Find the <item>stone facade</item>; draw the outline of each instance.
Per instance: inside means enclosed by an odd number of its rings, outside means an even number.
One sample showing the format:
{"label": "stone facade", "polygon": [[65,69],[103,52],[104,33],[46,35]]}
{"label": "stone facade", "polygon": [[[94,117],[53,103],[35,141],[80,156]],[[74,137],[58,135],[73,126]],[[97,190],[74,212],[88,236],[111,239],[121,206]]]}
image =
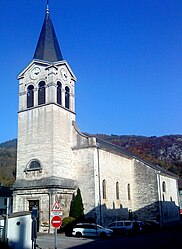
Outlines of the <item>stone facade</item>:
{"label": "stone facade", "polygon": [[[85,208],[85,213],[88,214],[97,220],[100,224],[107,224],[113,220],[126,219],[131,218],[141,220],[153,219],[158,220],[163,226],[171,222],[175,222],[179,220],[178,186],[176,176],[168,172],[157,166],[148,163],[123,150],[118,147],[96,138],[92,137],[85,137],[79,133],[78,146],[74,148],[74,155],[76,162],[75,170],[78,169],[77,176],[77,182],[82,192]],[[105,197],[103,195],[103,181],[105,181],[105,186],[106,190]],[[166,189],[163,189],[163,183],[165,183]],[[93,142],[89,144],[89,139]]]}
{"label": "stone facade", "polygon": [[[74,106],[74,83],[76,79],[68,65],[65,61],[59,62],[52,66],[52,63],[39,62],[35,60],[19,75],[19,102],[18,125],[18,142],[17,165],[17,172],[14,195],[14,211],[30,210],[29,204],[31,200],[38,201],[40,213],[39,219],[40,223],[40,231],[42,228],[42,223],[50,224],[50,208],[54,203],[58,195],[64,196],[60,199],[65,203],[64,214],[66,217],[69,213],[70,202],[76,186],[75,179],[72,172],[72,161],[73,155],[72,148],[72,139],[73,127],[72,123],[75,119]],[[45,103],[41,104],[38,103],[39,85],[41,81],[45,81]],[[34,87],[34,105],[27,109],[28,89],[30,85]],[[57,103],[57,83],[61,81],[61,105]],[[65,88],[68,86],[70,90],[69,95],[69,109],[65,107]],[[36,67],[40,72],[36,78],[32,77],[32,73]],[[30,168],[31,163],[36,161],[40,167],[36,168]],[[67,77],[63,79],[62,72],[63,68],[66,73]],[[69,208],[67,204],[69,199]]]}
{"label": "stone facade", "polygon": [[[80,132],[76,124],[75,103],[75,86],[76,78],[65,60],[50,62],[35,57],[32,62],[18,75],[19,83],[18,140],[17,169],[16,181],[14,187],[13,207],[15,212],[31,210],[32,205],[37,205],[39,210],[39,231],[48,232],[53,232],[51,225],[51,209],[55,201],[59,201],[63,210],[63,217],[68,216],[72,198],[78,187],[80,188],[84,206],[84,211],[86,218],[91,217],[101,224],[106,224],[114,220],[133,218],[142,219],[158,219],[162,224],[179,220],[179,205],[177,193],[177,180],[176,176],[158,167],[145,162],[125,151],[121,148],[108,143],[88,134],[84,134]],[[46,23],[50,23],[49,12],[47,9],[44,29],[46,29]],[[39,45],[36,51],[36,55],[42,52],[41,39]],[[55,33],[52,42],[53,46],[55,39]],[[51,55],[51,51],[45,56]],[[49,31],[52,26],[48,25]]]}

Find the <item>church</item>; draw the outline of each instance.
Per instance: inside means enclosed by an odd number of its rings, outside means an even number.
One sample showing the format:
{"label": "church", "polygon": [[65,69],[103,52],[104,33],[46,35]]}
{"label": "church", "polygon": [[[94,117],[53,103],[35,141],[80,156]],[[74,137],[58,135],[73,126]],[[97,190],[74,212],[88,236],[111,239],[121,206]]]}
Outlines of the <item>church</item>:
{"label": "church", "polygon": [[17,169],[16,180],[14,185],[13,202],[13,212],[30,211],[35,204],[39,211],[38,226],[39,232],[54,232],[51,223],[51,209],[55,201],[59,202],[63,211],[63,218],[69,216],[70,204],[78,188],[80,189],[83,201],[85,218],[91,217],[99,224],[105,225],[115,220],[132,218],[140,220],[153,219],[157,220],[163,225],[179,220],[178,179],[175,175],[157,166],[144,161],[121,148],[87,133],[82,133],[76,124],[75,101],[75,89],[76,77],[67,61],[63,59],[50,14],[49,6],[47,5],[44,21],[32,61],[18,76],[19,84],[18,134]]}

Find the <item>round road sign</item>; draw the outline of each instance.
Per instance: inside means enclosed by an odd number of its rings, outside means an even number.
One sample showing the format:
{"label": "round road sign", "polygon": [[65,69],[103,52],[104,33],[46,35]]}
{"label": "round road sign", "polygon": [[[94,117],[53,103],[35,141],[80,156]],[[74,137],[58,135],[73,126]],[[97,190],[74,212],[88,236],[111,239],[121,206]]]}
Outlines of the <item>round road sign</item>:
{"label": "round road sign", "polygon": [[52,226],[56,228],[60,227],[62,224],[62,220],[60,216],[53,216],[52,220],[51,221]]}

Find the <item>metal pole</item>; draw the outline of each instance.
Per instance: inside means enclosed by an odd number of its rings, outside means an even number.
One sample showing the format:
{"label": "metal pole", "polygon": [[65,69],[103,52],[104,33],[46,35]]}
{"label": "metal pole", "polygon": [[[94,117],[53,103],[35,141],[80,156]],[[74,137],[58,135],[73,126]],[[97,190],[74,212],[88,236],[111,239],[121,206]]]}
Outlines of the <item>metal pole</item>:
{"label": "metal pole", "polygon": [[32,249],[34,249],[34,220],[32,218]]}
{"label": "metal pole", "polygon": [[7,235],[8,233],[8,221],[9,207],[9,198],[7,198],[6,214],[5,219],[5,225],[4,240],[7,245],[8,241]]}
{"label": "metal pole", "polygon": [[37,231],[37,224],[38,210],[36,206],[34,207],[32,207],[31,215],[32,221],[32,249],[36,249],[36,245]]}
{"label": "metal pole", "polygon": [[55,228],[55,249],[57,249],[57,228]]}
{"label": "metal pole", "polygon": [[37,231],[37,220],[35,217],[34,222],[34,233],[35,231],[34,238],[34,249],[36,249],[36,245]]}

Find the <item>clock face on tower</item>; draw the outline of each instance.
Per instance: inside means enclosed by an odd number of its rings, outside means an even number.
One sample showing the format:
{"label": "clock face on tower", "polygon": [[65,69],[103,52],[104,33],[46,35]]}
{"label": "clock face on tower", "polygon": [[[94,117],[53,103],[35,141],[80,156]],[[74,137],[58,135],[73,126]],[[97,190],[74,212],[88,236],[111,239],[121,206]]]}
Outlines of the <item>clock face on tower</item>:
{"label": "clock face on tower", "polygon": [[33,68],[30,75],[31,79],[36,79],[38,76],[40,72],[40,68],[38,67],[34,67],[36,68]]}

